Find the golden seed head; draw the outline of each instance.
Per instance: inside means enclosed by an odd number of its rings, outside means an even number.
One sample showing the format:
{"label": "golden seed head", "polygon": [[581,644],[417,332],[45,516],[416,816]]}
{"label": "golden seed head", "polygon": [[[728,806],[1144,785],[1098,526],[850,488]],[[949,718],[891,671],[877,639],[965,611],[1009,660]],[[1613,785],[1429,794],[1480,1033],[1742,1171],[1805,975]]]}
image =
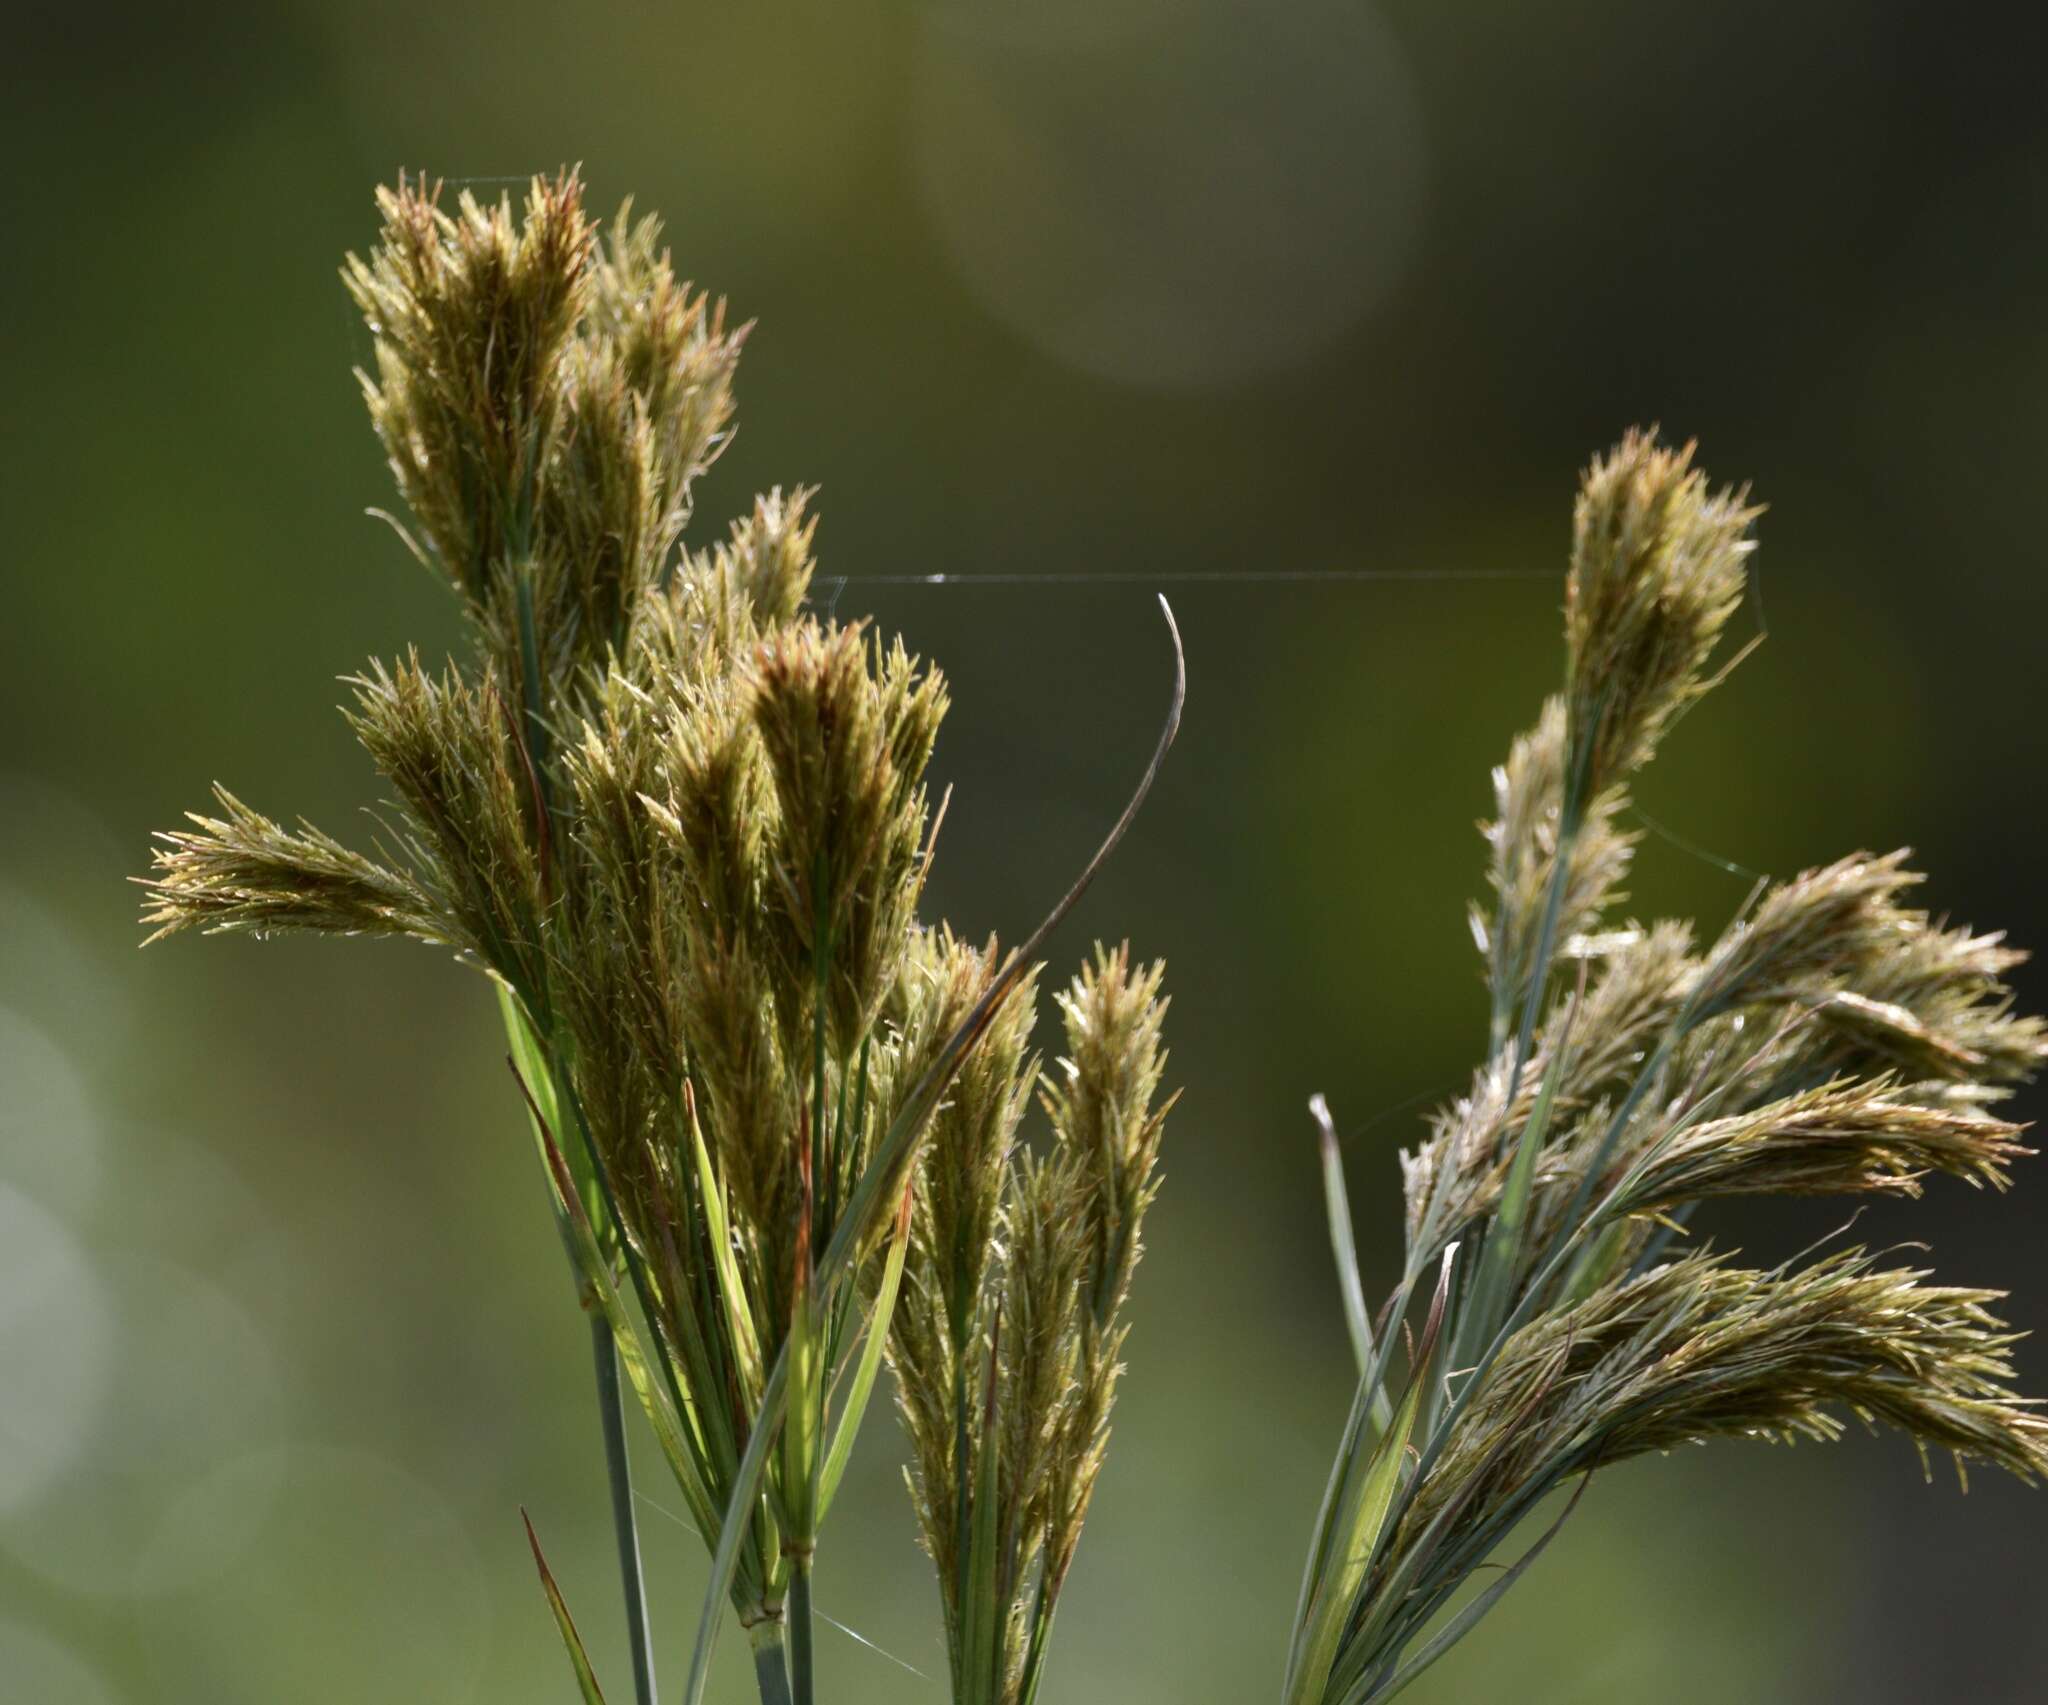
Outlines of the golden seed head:
{"label": "golden seed head", "polygon": [[1712,492],[1693,462],[1694,446],[1666,450],[1649,434],[1631,431],[1613,451],[1589,466],[1578,500],[1566,594],[1568,765],[1583,768],[1585,793],[1594,796],[1647,762],[1668,726],[1707,686],[1704,668],[1743,594],[1749,527],[1759,513],[1739,491]]}

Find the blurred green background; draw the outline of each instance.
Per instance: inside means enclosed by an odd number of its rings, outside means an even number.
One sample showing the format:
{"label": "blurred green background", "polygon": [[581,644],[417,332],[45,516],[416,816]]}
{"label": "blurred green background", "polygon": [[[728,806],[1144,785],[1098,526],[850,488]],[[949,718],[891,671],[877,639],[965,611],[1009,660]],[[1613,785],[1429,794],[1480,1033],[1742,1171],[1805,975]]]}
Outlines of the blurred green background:
{"label": "blurred green background", "polygon": [[[970,932],[1027,928],[1114,813],[1152,738],[1169,671],[1150,593],[1112,576],[1174,574],[1193,683],[1185,733],[1148,814],[1057,949],[1068,963],[1101,931],[1171,959],[1177,1114],[1110,1466],[1061,1620],[1047,1698],[1141,1704],[1273,1697],[1305,1537],[1350,1385],[1303,1099],[1327,1090],[1343,1124],[1366,1258],[1384,1276],[1397,1238],[1394,1150],[1470,1068],[1484,1017],[1464,920],[1489,769],[1558,672],[1558,581],[1575,470],[1630,422],[1658,420],[1770,503],[1753,612],[1771,640],[1650,774],[1638,908],[1726,912],[1761,872],[1909,840],[1931,870],[1934,908],[2042,943],[2039,466],[2048,445],[2048,338],[2040,312],[2048,126],[2033,61],[1962,17],[1910,5],[1074,0],[1035,5],[662,6],[270,4],[40,9],[11,20],[0,115],[9,161],[0,514],[0,1697],[26,1705],[272,1705],[279,1700],[566,1701],[572,1691],[517,1525],[528,1506],[617,1695],[626,1685],[584,1346],[481,982],[417,949],[189,942],[135,952],[145,839],[222,778],[260,808],[348,830],[379,790],[331,708],[365,657],[460,643],[452,602],[362,510],[390,497],[347,370],[367,353],[334,269],[374,234],[369,188],[404,164],[481,187],[581,159],[601,208],[628,192],[667,215],[680,264],[761,324],[742,366],[739,440],[699,490],[698,541],[771,482],[817,481],[839,612],[869,611],[945,664],[956,695],[937,770],[957,786],[932,901]],[[1563,1543],[1416,1700],[2032,1701],[2048,1671],[2043,1505],[1988,1476],[1966,1500],[1892,1439],[1826,1451],[1728,1447],[1604,1475]],[[833,1702],[944,1700],[934,1590],[912,1540],[892,1419],[878,1406],[820,1569],[819,1606],[921,1672],[825,1631]],[[2048,1320],[2047,1178],[2034,1162],[2006,1200],[1953,1188],[1862,1223],[1874,1241],[1924,1237],[1957,1280],[2013,1287],[2019,1323]],[[669,1684],[679,1682],[703,1565],[691,1536],[647,1514]],[[1715,1228],[1751,1249],[1790,1250],[1842,1220],[1824,1203]],[[862,576],[1101,575],[1102,585],[860,586]],[[1200,577],[1369,570],[1415,578],[1305,586]],[[728,1637],[716,1697],[750,1698],[739,1641]]]}

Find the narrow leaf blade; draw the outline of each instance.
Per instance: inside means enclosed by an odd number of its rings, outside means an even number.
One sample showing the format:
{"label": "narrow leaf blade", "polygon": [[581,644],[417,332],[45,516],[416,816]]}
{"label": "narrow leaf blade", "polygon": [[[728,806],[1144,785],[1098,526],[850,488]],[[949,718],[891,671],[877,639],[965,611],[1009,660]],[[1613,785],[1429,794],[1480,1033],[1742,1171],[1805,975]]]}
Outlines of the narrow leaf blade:
{"label": "narrow leaf blade", "polygon": [[850,1457],[883,1358],[906,1261],[909,1235],[911,1196],[906,1190],[877,1298],[868,1320],[861,1354],[823,1471],[819,1499],[819,1520],[824,1520]]}
{"label": "narrow leaf blade", "polygon": [[604,1697],[568,1607],[546,1562],[530,1519],[522,1508],[522,1518],[544,1592],[570,1657],[585,1705],[605,1705]]}
{"label": "narrow leaf blade", "polygon": [[1308,1705],[1319,1698],[1337,1663],[1345,1625],[1356,1596],[1371,1567],[1386,1529],[1424,1393],[1435,1376],[1435,1357],[1457,1244],[1446,1249],[1438,1283],[1404,1395],[1390,1427],[1384,1430],[1360,1474],[1347,1475],[1331,1534],[1331,1541],[1290,1668],[1288,1690],[1289,1705]]}
{"label": "narrow leaf blade", "polygon": [[1558,1534],[1590,1482],[1590,1477],[1582,1480],[1563,1512],[1517,1561],[1483,1591],[1466,1604],[1437,1635],[1386,1682],[1345,1702],[1345,1705],[1375,1705],[1403,1691],[1473,1629],[1507,1593]]}
{"label": "narrow leaf blade", "polygon": [[762,1379],[761,1353],[727,1215],[724,1189],[716,1174],[696,1111],[694,1095],[686,1084],[685,1101],[690,1126],[701,1195],[720,1298],[726,1313],[729,1334],[741,1357],[745,1378],[757,1389]]}
{"label": "narrow leaf blade", "polygon": [[[1319,1093],[1310,1097],[1309,1108],[1318,1125],[1323,1179],[1332,1248],[1348,1328],[1361,1378],[1370,1372],[1374,1362],[1374,1339],[1359,1266],[1339,1142],[1325,1098]],[[1375,1399],[1374,1420],[1383,1430],[1390,1416],[1390,1405],[1382,1390]]]}
{"label": "narrow leaf blade", "polygon": [[648,1415],[666,1460],[691,1507],[692,1518],[700,1529],[709,1532],[717,1516],[705,1474],[667,1391],[647,1377],[647,1357],[638,1326],[619,1293],[593,1225],[578,1194],[569,1166],[515,1060],[511,1070],[527,1099],[553,1195],[577,1267],[612,1328],[621,1365]]}

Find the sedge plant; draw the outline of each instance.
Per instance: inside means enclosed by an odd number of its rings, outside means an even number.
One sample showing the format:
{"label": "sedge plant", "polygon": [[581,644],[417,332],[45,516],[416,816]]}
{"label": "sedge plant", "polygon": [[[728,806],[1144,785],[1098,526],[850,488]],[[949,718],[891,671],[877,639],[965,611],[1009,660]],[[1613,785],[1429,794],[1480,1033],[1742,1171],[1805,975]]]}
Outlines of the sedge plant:
{"label": "sedge plant", "polygon": [[[1100,947],[1059,998],[1063,1051],[1048,1067],[1032,1049],[1042,946],[1131,822],[1177,729],[1183,677],[1139,789],[1077,883],[1018,949],[977,948],[919,914],[938,823],[925,783],[947,688],[899,645],[806,611],[815,568],[809,493],[772,491],[711,547],[683,548],[694,485],[728,438],[743,330],[676,278],[656,222],[623,212],[602,240],[571,173],[489,205],[405,181],[381,194],[378,243],[343,273],[375,351],[362,388],[407,513],[386,519],[471,618],[470,655],[434,670],[413,653],[355,676],[349,723],[395,795],[368,852],[255,812],[230,793],[159,847],[146,916],[157,930],[404,936],[450,949],[494,983],[513,1076],[589,1327],[638,1705],[657,1699],[625,1424],[631,1391],[713,1561],[683,1700],[698,1705],[725,1615],[747,1628],[764,1705],[814,1705],[812,1581],[821,1534],[884,1360],[911,1448],[910,1496],[935,1571],[955,1705],[1030,1705],[1040,1694],[1052,1625],[1107,1446],[1131,1288],[1166,1115],[1162,971]],[[1715,659],[1741,598],[1756,509],[1646,434],[1631,434],[1584,477],[1566,582],[1564,683],[1495,774],[1486,900],[1471,911],[1490,1001],[1484,1063],[1404,1165],[1404,1263],[1377,1315],[1366,1304],[1335,1131],[1318,1096],[1332,1235],[1359,1379],[1311,1542],[1284,1673],[1284,1705],[1372,1705],[1401,1691],[1481,1620],[1549,1544],[1597,1468],[1708,1438],[1831,1439],[1852,1416],[2033,1481],[2048,1470],[2048,1425],[2017,1395],[1996,1297],[1854,1249],[1753,1269],[1692,1240],[1700,1204],[1751,1194],[1916,1194],[1930,1173],[2003,1188],[2023,1132],[1995,1110],[2048,1050],[2003,983],[2016,951],[1913,909],[1905,855],[1856,855],[1757,891],[1720,935],[1621,918],[1630,784],[1676,721],[1727,672]],[[586,1702],[602,1700],[596,1671],[535,1538],[535,1562]],[[1527,1521],[1571,1499],[1494,1579],[1479,1574]],[[1020,1136],[1035,1096],[1050,1134],[1035,1149]]]}
{"label": "sedge plant", "polygon": [[[343,273],[374,343],[362,390],[408,514],[386,518],[420,560],[458,593],[474,636],[469,657],[436,670],[412,654],[355,676],[349,723],[395,796],[369,851],[257,813],[231,794],[160,844],[146,914],[157,929],[411,937],[451,949],[494,983],[515,1079],[591,1331],[638,1702],[654,1705],[654,1644],[641,1576],[622,1392],[633,1392],[715,1566],[686,1696],[696,1701],[725,1605],[748,1630],[765,1705],[814,1700],[811,1582],[820,1535],[883,1360],[900,1293],[924,1321],[940,1236],[991,1239],[1038,1207],[1058,1214],[1056,1271],[1010,1256],[1065,1358],[999,1405],[1023,1426],[1065,1428],[1049,1490],[1002,1494],[1046,1539],[1045,1622],[1099,1456],[1122,1301],[1156,1147],[1158,975],[1100,955],[1067,1002],[1076,1076],[1048,1092],[1060,1144],[1043,1167],[984,1142],[967,1188],[1007,1192],[995,1220],[941,1233],[943,1184],[920,1148],[935,1120],[955,1161],[965,1125],[1015,1101],[1039,947],[1131,820],[1177,726],[1181,687],[1139,792],[1068,897],[1016,953],[972,953],[918,915],[937,827],[925,776],[947,697],[942,677],[869,629],[807,614],[815,524],[805,492],[763,496],[720,544],[683,549],[694,481],[726,442],[743,331],[676,277],[656,223],[623,210],[602,242],[574,174],[534,181],[521,211],[403,180],[381,193],[378,243]],[[535,1540],[534,1555],[587,1701],[599,1698],[597,1676]],[[999,1340],[975,1301],[959,1354],[994,1361]]]}
{"label": "sedge plant", "polygon": [[[1491,1002],[1486,1055],[1468,1091],[1435,1116],[1427,1141],[1403,1157],[1405,1261],[1376,1317],[1366,1307],[1335,1131],[1317,1096],[1334,1247],[1360,1374],[1305,1567],[1282,1693],[1287,1705],[1367,1705],[1396,1696],[1484,1617],[1550,1543],[1596,1469],[1644,1453],[1726,1437],[1831,1440],[1850,1417],[1907,1433],[1922,1451],[1992,1464],[2032,1484],[2048,1471],[2048,1422],[2012,1389],[2011,1334],[1994,1314],[1998,1292],[1948,1286],[1856,1247],[1752,1268],[1695,1241],[1690,1223],[1701,1204],[1741,1195],[1916,1195],[1934,1173],[2003,1189],[2023,1133],[1995,1109],[2044,1059],[2043,1023],[2015,1013],[2002,978],[2021,957],[1997,936],[1941,925],[1908,902],[1918,880],[1902,854],[1854,855],[1760,889],[1712,940],[1682,922],[1631,923],[1616,913],[1630,860],[1629,785],[1674,723],[1727,672],[1715,656],[1742,599],[1755,510],[1742,492],[1715,491],[1683,451],[1634,432],[1583,477],[1564,596],[1565,680],[1494,776],[1495,816],[1484,826],[1490,895],[1470,915]],[[1490,1577],[1479,1574],[1537,1510],[1562,1504],[1530,1544]]]}

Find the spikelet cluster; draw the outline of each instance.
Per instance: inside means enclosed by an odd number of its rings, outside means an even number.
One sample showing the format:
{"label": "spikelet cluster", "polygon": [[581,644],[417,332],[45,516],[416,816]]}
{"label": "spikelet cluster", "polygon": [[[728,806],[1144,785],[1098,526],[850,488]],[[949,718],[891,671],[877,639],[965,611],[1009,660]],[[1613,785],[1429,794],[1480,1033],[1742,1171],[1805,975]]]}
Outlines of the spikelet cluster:
{"label": "spikelet cluster", "polygon": [[723,447],[733,406],[731,384],[746,332],[726,329],[724,308],[675,280],[655,222],[622,209],[609,245],[601,250],[576,177],[534,181],[519,219],[506,198],[485,205],[465,191],[451,214],[427,185],[404,181],[378,193],[383,230],[368,259],[350,257],[343,276],[375,339],[374,371],[360,375],[369,413],[415,527],[402,530],[417,553],[462,593],[508,679],[532,689],[535,675],[598,660],[621,643],[641,595],[668,575],[695,479]]}
{"label": "spikelet cluster", "polygon": [[1847,1415],[1905,1431],[1923,1451],[1987,1461],[2029,1482],[2048,1474],[2048,1427],[2011,1386],[2010,1342],[1987,1291],[1948,1289],[1857,1250],[1765,1272],[1689,1247],[1695,1210],[1732,1195],[1914,1195],[1936,1174],[2002,1190],[2025,1133],[1995,1109],[2048,1055],[2042,1021],[2015,1013],[2004,978],[2020,956],[1997,937],[1946,926],[1915,906],[1906,853],[1853,855],[1762,887],[1713,940],[1679,920],[1639,924],[1617,914],[1634,838],[1623,830],[1630,778],[1716,678],[1714,656],[1740,600],[1754,510],[1741,493],[1713,492],[1691,458],[1634,432],[1584,475],[1566,585],[1566,683],[1495,775],[1496,817],[1485,826],[1491,898],[1472,912],[1493,1003],[1489,1050],[1468,1091],[1435,1115],[1429,1140],[1403,1158],[1407,1263],[1387,1319],[1399,1318],[1431,1273],[1438,1279],[1429,1321],[1396,1379],[1392,1346],[1355,1318],[1362,1382],[1317,1536],[1289,1665],[1289,1705],[1365,1705],[1400,1690],[1486,1612],[1550,1535],[1424,1644],[1417,1636],[1546,1495],[1624,1457],[1718,1437],[1831,1439]]}
{"label": "spikelet cluster", "polygon": [[[988,1295],[993,1248],[1016,1233],[1000,1282],[1014,1328],[1000,1339],[1000,1426],[1032,1430],[1094,1403],[1088,1436],[1051,1450],[1027,1487],[1004,1483],[1016,1518],[1070,1550],[1100,1446],[1117,1329],[1158,1133],[1106,1098],[1156,1087],[1156,1066],[1111,1081],[1157,1041],[1157,978],[1105,957],[1070,997],[1079,1075],[1061,1094],[1059,1158],[1042,1168],[1013,1159],[1010,1139],[1028,1084],[1033,977],[1015,978],[986,1032],[967,1022],[1000,968],[918,918],[934,823],[925,777],[947,701],[941,676],[866,628],[805,615],[816,530],[806,491],[770,493],[709,549],[680,548],[694,483],[727,436],[741,332],[675,277],[655,223],[624,212],[601,244],[573,174],[533,184],[522,213],[404,181],[381,194],[378,244],[344,272],[376,345],[363,393],[410,518],[400,530],[460,596],[476,631],[472,657],[436,671],[412,655],[359,673],[349,722],[394,795],[380,844],[358,853],[316,829],[287,830],[222,791],[220,812],[162,839],[146,912],[156,929],[404,935],[452,947],[501,988],[515,1063],[587,1304],[607,1316],[695,1527],[717,1542],[756,1426],[783,1429],[747,1523],[730,1595],[744,1622],[772,1625],[809,1559],[879,1357],[886,1295],[915,1223],[912,1297]],[[979,1299],[939,1329],[980,1369],[999,1341]],[[943,1140],[920,1175],[913,1222],[898,1213],[934,1106]],[[863,1341],[875,1347],[836,1413],[839,1377]]]}
{"label": "spikelet cluster", "polygon": [[[1020,989],[997,1018],[989,1043],[965,1068],[925,1147],[904,1284],[889,1348],[914,1461],[908,1478],[920,1528],[939,1575],[954,1698],[963,1705],[1015,1705],[1036,1695],[1052,1620],[1105,1454],[1126,1326],[1123,1315],[1156,1176],[1164,1120],[1161,968],[1135,968],[1122,948],[1101,952],[1059,998],[1066,1052],[1046,1070],[1028,1050],[1029,992]],[[971,987],[994,952],[935,938],[931,974],[935,986]],[[1017,1138],[1034,1082],[1051,1131],[1049,1147],[1037,1154]]]}

